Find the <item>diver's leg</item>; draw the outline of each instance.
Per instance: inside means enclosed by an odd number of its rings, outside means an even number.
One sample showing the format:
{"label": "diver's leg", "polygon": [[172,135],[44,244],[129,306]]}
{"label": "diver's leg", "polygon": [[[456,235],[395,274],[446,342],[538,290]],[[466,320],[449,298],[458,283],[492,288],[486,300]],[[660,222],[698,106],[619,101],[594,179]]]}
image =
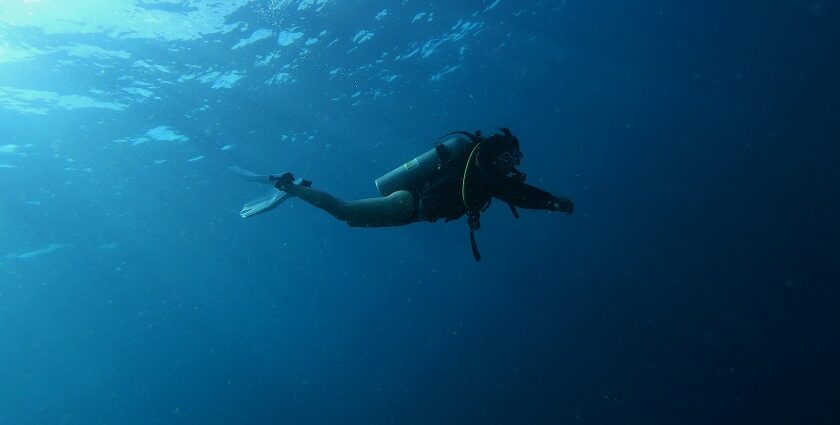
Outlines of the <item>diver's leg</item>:
{"label": "diver's leg", "polygon": [[346,202],[333,196],[330,194],[319,190],[292,184],[281,188],[286,192],[305,201],[314,206],[325,211],[340,220],[344,221],[347,219]]}
{"label": "diver's leg", "polygon": [[346,202],[349,211],[348,224],[354,227],[375,227],[398,226],[416,222],[418,217],[417,206],[413,194],[408,191],[402,190],[393,193],[386,197],[373,198],[350,201]]}
{"label": "diver's leg", "polygon": [[290,185],[286,191],[292,195],[299,198],[312,205],[323,210],[354,227],[378,227],[397,226],[411,223],[417,221],[417,212],[414,197],[409,191],[397,191],[386,197],[365,199],[350,201],[344,201],[335,197],[328,193],[315,189],[298,185]]}

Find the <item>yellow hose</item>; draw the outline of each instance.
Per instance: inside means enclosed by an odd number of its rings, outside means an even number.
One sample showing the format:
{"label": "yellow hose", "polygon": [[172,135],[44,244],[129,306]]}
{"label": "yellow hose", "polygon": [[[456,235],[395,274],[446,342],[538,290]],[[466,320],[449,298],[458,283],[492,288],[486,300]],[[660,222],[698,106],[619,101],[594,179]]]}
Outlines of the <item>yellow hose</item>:
{"label": "yellow hose", "polygon": [[465,167],[464,174],[462,182],[462,190],[461,192],[462,196],[462,200],[465,206],[468,210],[473,211],[469,204],[467,200],[466,188],[467,184],[467,179],[473,163],[477,154],[480,144],[477,144],[472,150],[469,156],[467,163]]}

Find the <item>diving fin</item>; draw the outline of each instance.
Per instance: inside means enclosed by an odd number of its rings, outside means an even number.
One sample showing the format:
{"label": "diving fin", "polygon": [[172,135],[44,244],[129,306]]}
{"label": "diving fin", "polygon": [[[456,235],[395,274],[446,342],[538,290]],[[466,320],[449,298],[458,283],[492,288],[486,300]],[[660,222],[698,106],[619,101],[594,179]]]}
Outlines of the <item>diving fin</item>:
{"label": "diving fin", "polygon": [[[272,187],[265,195],[250,201],[244,205],[240,213],[241,218],[247,218],[270,211],[285,201],[294,196]],[[233,166],[228,168],[235,172],[248,181],[269,184],[273,186],[277,177],[276,175],[259,175],[237,166]],[[294,180],[294,184],[311,187],[312,182],[301,178]]]}
{"label": "diving fin", "polygon": [[248,181],[270,184],[272,185],[274,184],[273,179],[274,175],[258,175],[250,171],[240,167],[236,166],[232,166],[228,168],[239,175],[244,179]]}
{"label": "diving fin", "polygon": [[[264,195],[249,202],[244,205],[240,213],[241,218],[247,218],[270,211],[288,199],[294,197],[290,194],[272,187],[272,189]],[[298,178],[293,184],[311,187],[312,182],[301,178]]]}
{"label": "diving fin", "polygon": [[255,215],[269,211],[291,197],[288,193],[275,189],[271,189],[268,193],[245,204],[240,213],[241,218],[248,218]]}

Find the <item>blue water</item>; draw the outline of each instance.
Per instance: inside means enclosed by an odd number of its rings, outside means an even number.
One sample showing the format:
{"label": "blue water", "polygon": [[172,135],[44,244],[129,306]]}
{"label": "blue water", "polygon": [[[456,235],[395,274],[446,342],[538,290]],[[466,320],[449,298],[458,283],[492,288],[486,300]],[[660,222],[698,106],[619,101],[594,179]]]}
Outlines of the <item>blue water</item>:
{"label": "blue water", "polygon": [[[838,3],[834,1],[711,2],[510,0],[341,2],[332,0],[113,1],[2,0],[0,4],[0,424],[609,424],[838,423],[840,400],[840,242]],[[482,216],[481,263],[473,262],[465,220],[385,229],[354,229],[296,199],[267,214],[242,220],[240,206],[267,190],[228,171],[234,165],[264,173],[291,171],[346,199],[376,196],[374,179],[432,146],[438,136],[453,131],[509,126],[521,140],[528,182],[576,202],[574,215],[522,210],[518,221],[500,201]]]}

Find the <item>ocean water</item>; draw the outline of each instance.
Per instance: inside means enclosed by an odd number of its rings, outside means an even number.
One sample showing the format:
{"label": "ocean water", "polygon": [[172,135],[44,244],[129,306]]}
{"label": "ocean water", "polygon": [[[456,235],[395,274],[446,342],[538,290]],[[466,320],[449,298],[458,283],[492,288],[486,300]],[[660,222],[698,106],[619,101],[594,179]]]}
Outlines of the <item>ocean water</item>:
{"label": "ocean water", "polygon": [[[0,424],[599,424],[836,423],[840,417],[840,229],[838,1],[711,2],[538,0],[415,1],[255,0],[0,0]],[[245,221],[238,214],[243,203],[265,193],[266,187],[239,179],[228,167],[237,166],[263,173],[292,172],[347,200],[377,195],[373,180],[429,148],[443,133],[509,126],[521,140],[528,182],[576,202],[574,215],[522,210],[517,221],[500,201],[484,214],[478,237],[484,260],[473,261],[465,219],[384,229],[353,229],[297,199]]]}

